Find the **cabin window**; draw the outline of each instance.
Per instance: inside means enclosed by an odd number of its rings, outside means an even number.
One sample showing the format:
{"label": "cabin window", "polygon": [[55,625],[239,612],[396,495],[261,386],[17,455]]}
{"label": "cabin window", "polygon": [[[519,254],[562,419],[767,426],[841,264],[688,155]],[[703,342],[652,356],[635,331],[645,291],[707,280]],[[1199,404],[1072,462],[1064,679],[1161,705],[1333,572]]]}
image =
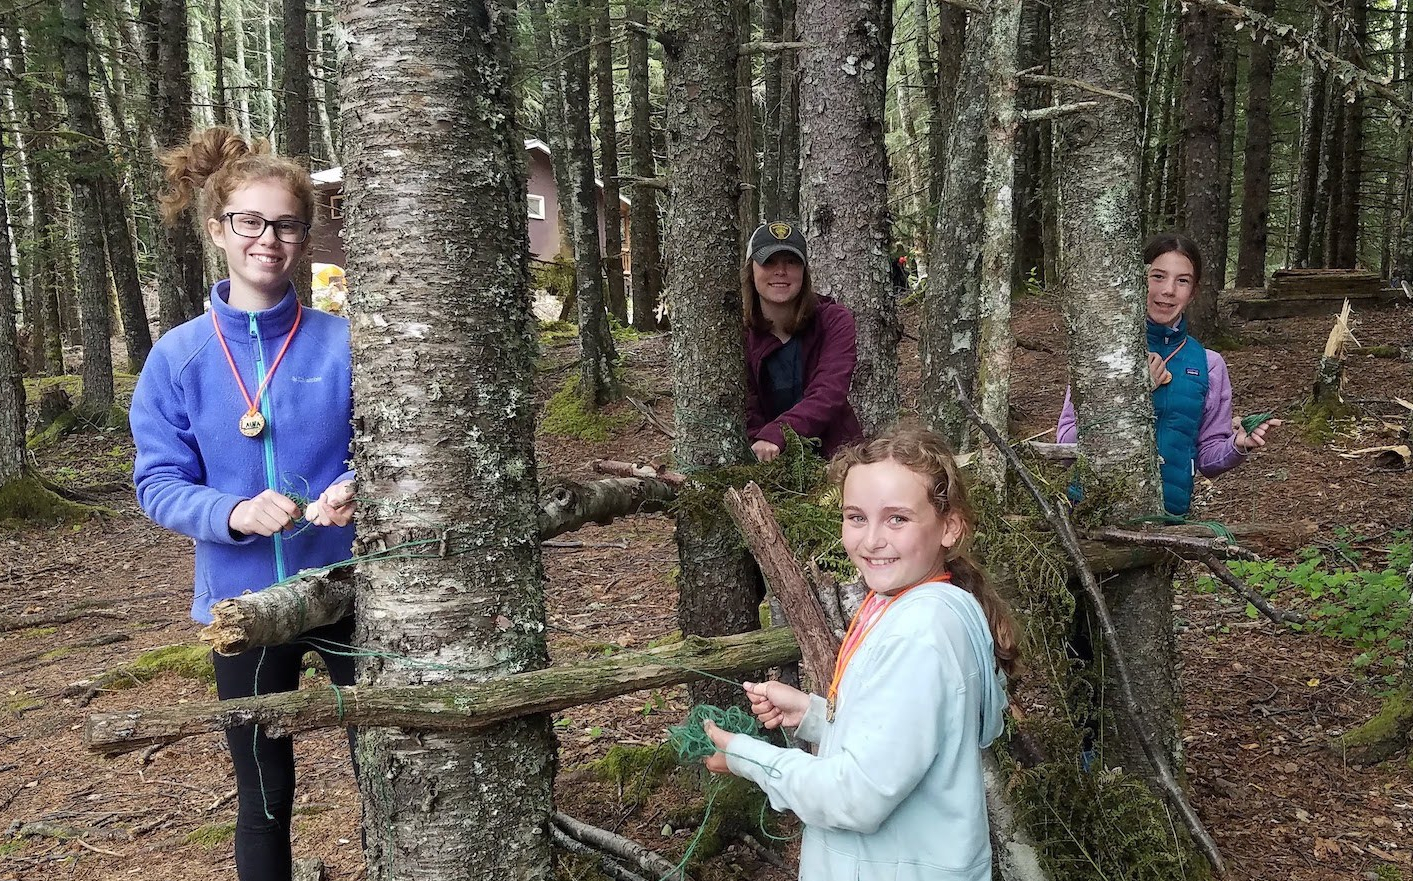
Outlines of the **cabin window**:
{"label": "cabin window", "polygon": [[329,205],[329,215],[330,219],[338,219],[342,218],[342,204],[344,197],[342,193],[336,193],[331,195]]}
{"label": "cabin window", "polygon": [[532,194],[528,194],[527,198],[528,204],[528,215],[530,219],[545,220],[545,200],[543,196]]}

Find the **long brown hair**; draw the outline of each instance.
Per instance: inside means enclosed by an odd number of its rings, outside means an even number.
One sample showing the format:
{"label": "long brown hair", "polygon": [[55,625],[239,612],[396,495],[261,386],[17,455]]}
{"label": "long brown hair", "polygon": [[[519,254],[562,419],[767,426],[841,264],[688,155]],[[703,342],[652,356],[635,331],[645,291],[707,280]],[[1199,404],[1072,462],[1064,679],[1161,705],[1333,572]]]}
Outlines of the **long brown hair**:
{"label": "long brown hair", "polygon": [[214,126],[194,133],[188,143],[165,152],[159,158],[164,168],[167,186],[159,198],[164,219],[170,224],[195,200],[206,219],[219,219],[232,192],[254,181],[271,180],[284,184],[300,204],[303,221],[312,223],[314,218],[314,190],[308,172],[290,158],[273,155],[265,138],[249,142],[233,129],[223,126]]}
{"label": "long brown hair", "polygon": [[995,663],[1008,676],[1015,676],[1020,670],[1020,651],[1018,629],[1007,605],[997,591],[984,570],[968,550],[975,531],[975,514],[969,503],[967,489],[951,450],[941,436],[929,430],[915,427],[901,427],[839,451],[829,464],[829,477],[841,490],[850,469],[855,466],[892,460],[927,480],[930,500],[937,514],[958,516],[962,525],[962,534],[956,543],[946,550],[945,558],[953,584],[969,592],[980,603],[993,639]]}
{"label": "long brown hair", "polygon": [[1145,266],[1150,265],[1159,257],[1166,253],[1177,252],[1189,259],[1193,267],[1192,281],[1194,289],[1200,286],[1203,267],[1203,263],[1199,247],[1193,239],[1179,232],[1167,231],[1155,235],[1145,243],[1142,254],[1142,260]]}
{"label": "long brown hair", "polygon": [[[751,258],[747,257],[740,270],[743,318],[746,329],[768,334],[773,328],[772,322],[765,318],[760,305],[760,296],[755,286]],[[814,291],[809,266],[805,264],[800,292],[795,301],[795,309],[787,318],[784,325],[777,329],[784,333],[793,335],[795,331],[809,322],[813,317],[818,305],[818,296]]]}

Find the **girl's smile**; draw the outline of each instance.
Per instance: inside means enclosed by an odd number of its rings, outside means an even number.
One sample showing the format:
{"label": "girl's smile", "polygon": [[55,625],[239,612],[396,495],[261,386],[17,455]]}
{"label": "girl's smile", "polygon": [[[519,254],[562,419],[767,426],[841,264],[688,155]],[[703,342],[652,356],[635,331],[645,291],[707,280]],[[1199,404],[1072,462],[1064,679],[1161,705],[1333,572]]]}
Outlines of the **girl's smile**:
{"label": "girl's smile", "polygon": [[1193,263],[1187,256],[1177,251],[1169,251],[1158,256],[1149,267],[1147,282],[1148,291],[1147,302],[1148,317],[1156,323],[1167,326],[1175,325],[1194,295],[1195,288]]}
{"label": "girl's smile", "polygon": [[928,484],[925,478],[892,459],[850,467],[843,489],[843,520],[842,539],[846,550],[869,588],[878,593],[889,594],[922,582],[940,573],[945,567],[946,551],[960,539],[963,526],[959,516],[938,514],[928,494]]}
{"label": "girl's smile", "polygon": [[273,225],[267,224],[256,239],[236,234],[231,227],[231,212],[256,216],[269,220],[303,220],[301,201],[283,184],[275,179],[254,180],[233,191],[224,208],[222,217],[207,220],[207,228],[213,242],[225,252],[230,274],[229,305],[249,311],[259,311],[275,305],[285,294],[294,272],[310,242],[292,243],[279,240]]}

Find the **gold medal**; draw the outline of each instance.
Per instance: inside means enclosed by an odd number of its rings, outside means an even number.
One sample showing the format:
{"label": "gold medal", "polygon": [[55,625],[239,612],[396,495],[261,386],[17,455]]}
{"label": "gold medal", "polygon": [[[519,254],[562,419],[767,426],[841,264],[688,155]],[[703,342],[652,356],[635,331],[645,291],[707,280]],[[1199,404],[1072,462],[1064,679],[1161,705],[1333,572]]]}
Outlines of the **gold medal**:
{"label": "gold medal", "polygon": [[262,433],[266,426],[266,420],[259,411],[251,411],[243,415],[239,422],[239,432],[249,438],[256,438]]}

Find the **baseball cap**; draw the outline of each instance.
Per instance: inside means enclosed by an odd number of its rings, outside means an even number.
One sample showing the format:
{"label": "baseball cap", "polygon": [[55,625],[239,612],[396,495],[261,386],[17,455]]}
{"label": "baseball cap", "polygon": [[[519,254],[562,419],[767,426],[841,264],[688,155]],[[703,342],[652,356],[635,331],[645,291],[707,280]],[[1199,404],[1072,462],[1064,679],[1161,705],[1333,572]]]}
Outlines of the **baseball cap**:
{"label": "baseball cap", "polygon": [[794,253],[803,262],[808,263],[806,243],[802,233],[794,224],[782,221],[772,221],[760,225],[751,236],[748,248],[749,258],[760,265],[775,254],[782,252]]}

